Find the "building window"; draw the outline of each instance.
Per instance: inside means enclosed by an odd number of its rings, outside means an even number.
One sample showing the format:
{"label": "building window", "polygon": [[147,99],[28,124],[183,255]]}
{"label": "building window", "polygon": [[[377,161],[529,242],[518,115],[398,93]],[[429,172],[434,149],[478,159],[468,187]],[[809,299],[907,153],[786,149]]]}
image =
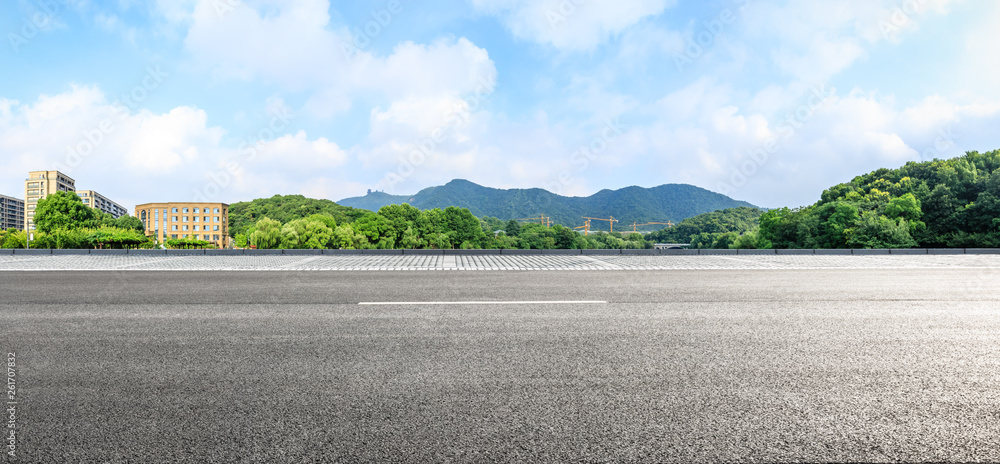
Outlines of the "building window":
{"label": "building window", "polygon": [[198,214],[200,213],[200,209],[198,208],[194,208],[193,213]]}
{"label": "building window", "polygon": [[187,231],[189,230],[189,226],[188,225],[184,225],[182,229],[183,231]]}
{"label": "building window", "polygon": [[187,214],[188,212],[189,214],[189,208],[184,208],[183,211],[183,213]]}
{"label": "building window", "polygon": [[172,219],[173,222],[179,222],[178,220],[178,216],[173,216]]}
{"label": "building window", "polygon": [[172,213],[174,213],[174,214],[178,213],[178,208],[172,208]]}
{"label": "building window", "polygon": [[215,241],[216,241],[220,240],[220,236],[218,235],[214,235],[213,237]]}
{"label": "building window", "polygon": [[220,217],[216,216],[213,218],[215,223],[221,222],[220,221]]}
{"label": "building window", "polygon": [[213,226],[213,231],[219,231],[220,229],[220,227],[216,225],[217,226]]}
{"label": "building window", "polygon": [[183,218],[183,222],[189,222],[189,218],[188,216],[184,216]]}
{"label": "building window", "polygon": [[174,231],[178,231],[178,227],[177,225],[173,225],[171,230]]}
{"label": "building window", "polygon": [[178,235],[174,234],[172,235],[171,236],[172,239],[177,239],[178,237]]}
{"label": "building window", "polygon": [[193,228],[194,231],[199,231],[200,229],[198,225],[195,225]]}
{"label": "building window", "polygon": [[214,214],[219,214],[220,212],[220,208],[214,208]]}
{"label": "building window", "polygon": [[194,216],[194,222],[200,222],[200,217],[198,216]]}

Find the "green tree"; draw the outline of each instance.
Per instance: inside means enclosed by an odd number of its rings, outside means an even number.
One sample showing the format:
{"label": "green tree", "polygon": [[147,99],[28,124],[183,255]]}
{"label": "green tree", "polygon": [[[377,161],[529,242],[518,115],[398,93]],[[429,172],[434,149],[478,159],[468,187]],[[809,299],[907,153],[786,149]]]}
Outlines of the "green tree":
{"label": "green tree", "polygon": [[855,227],[847,230],[848,245],[857,248],[883,249],[888,248],[909,248],[917,246],[917,242],[912,237],[910,233],[910,227],[906,220],[901,218],[895,220],[878,214],[873,211],[867,211],[862,216],[860,223]]}
{"label": "green tree", "polygon": [[377,248],[386,249],[390,249],[395,247],[395,232],[389,220],[379,214],[368,212],[352,224],[355,233],[360,234],[366,237],[368,242]]}
{"label": "green tree", "polygon": [[122,229],[103,227],[90,233],[86,239],[87,243],[97,248],[109,248],[116,249],[135,248],[149,240],[145,235],[137,231],[130,229]]}
{"label": "green tree", "polygon": [[552,227],[555,243],[555,248],[560,249],[572,249],[576,248],[576,240],[579,234],[573,230],[560,225],[556,225]]}
{"label": "green tree", "polygon": [[886,218],[895,219],[901,218],[910,221],[917,221],[921,219],[923,215],[920,202],[912,193],[906,193],[905,195],[891,199],[885,209]]}
{"label": "green tree", "polygon": [[45,234],[58,229],[71,230],[95,226],[94,222],[98,217],[95,210],[83,204],[82,200],[74,193],[60,191],[50,195],[38,201],[33,219],[37,230]]}
{"label": "green tree", "polygon": [[72,230],[58,229],[42,237],[38,244],[39,247],[61,249],[80,249],[90,247],[89,237],[92,231],[89,229],[76,229]]}
{"label": "green tree", "polygon": [[2,248],[8,249],[19,248],[26,248],[27,235],[24,231],[8,230],[4,238]]}
{"label": "green tree", "polygon": [[328,248],[332,245],[333,241],[334,230],[328,227],[326,221],[310,218],[294,220],[283,226],[281,230],[282,236],[282,247],[292,249],[321,249]]}
{"label": "green tree", "polygon": [[247,245],[247,235],[242,233],[236,235],[233,242],[235,247],[242,248],[246,247]]}
{"label": "green tree", "polygon": [[504,230],[507,236],[512,237],[519,237],[521,230],[521,225],[516,219],[512,219],[508,221]]}
{"label": "green tree", "polygon": [[403,234],[400,243],[401,246],[406,249],[414,249],[423,248],[427,243],[422,239],[419,236],[412,226],[406,229]]}
{"label": "green tree", "polygon": [[259,249],[274,249],[280,246],[282,238],[281,229],[281,222],[264,217],[258,221],[255,226],[255,230],[250,236],[251,245]]}
{"label": "green tree", "polygon": [[135,217],[127,215],[124,215],[112,221],[111,227],[119,229],[130,230],[134,230],[140,232],[144,232],[144,228],[141,220]]}
{"label": "green tree", "polygon": [[433,249],[453,249],[454,247],[448,234],[442,233],[436,233],[427,238],[427,239]]}
{"label": "green tree", "polygon": [[761,239],[758,231],[751,231],[740,236],[731,247],[734,249],[769,249],[773,248],[771,244]]}
{"label": "green tree", "polygon": [[444,210],[445,221],[449,232],[454,232],[453,243],[463,243],[467,242],[475,248],[481,248],[486,238],[485,234],[478,219],[466,208],[449,207]]}

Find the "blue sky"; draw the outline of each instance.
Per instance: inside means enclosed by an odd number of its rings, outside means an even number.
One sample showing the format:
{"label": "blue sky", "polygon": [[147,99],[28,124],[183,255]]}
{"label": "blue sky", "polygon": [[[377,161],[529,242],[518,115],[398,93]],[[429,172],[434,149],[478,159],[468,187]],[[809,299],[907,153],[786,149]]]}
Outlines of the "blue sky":
{"label": "blue sky", "polygon": [[327,0],[11,0],[0,5],[0,193],[20,197],[28,170],[61,169],[82,188],[96,190],[127,206],[156,201],[240,201],[282,193],[333,199],[362,195],[370,188],[403,195],[459,177],[497,188],[541,187],[566,195],[589,195],[604,189],[686,182],[770,208],[815,203],[823,189],[881,167],[898,167],[906,162],[1000,148],[1000,49],[1000,2],[985,0],[617,0],[446,0],[428,5],[410,0],[331,3]]}

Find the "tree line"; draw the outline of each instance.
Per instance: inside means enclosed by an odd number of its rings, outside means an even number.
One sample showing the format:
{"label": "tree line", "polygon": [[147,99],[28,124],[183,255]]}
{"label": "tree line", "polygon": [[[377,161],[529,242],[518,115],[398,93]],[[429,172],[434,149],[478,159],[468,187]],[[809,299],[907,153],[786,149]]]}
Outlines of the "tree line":
{"label": "tree line", "polygon": [[544,249],[649,248],[652,244],[644,240],[641,234],[632,234],[626,237],[621,234],[595,234],[587,237],[572,229],[558,225],[549,228],[539,224],[522,224],[515,220],[504,223],[496,218],[476,218],[468,209],[455,207],[440,209],[420,210],[408,204],[382,206],[377,212],[366,212],[355,220],[341,223],[328,214],[314,214],[285,223],[266,217],[260,219],[246,231],[235,235],[236,246],[248,245],[260,249]]}
{"label": "tree line", "polygon": [[[89,248],[109,248],[114,249],[152,247],[154,243],[143,234],[143,226],[140,220],[131,216],[123,216],[116,219],[104,212],[85,205],[74,192],[57,192],[38,201],[33,219],[36,229],[32,231],[33,239],[29,242],[32,248],[76,249]],[[28,244],[28,234],[24,231],[12,230],[0,231],[0,248],[25,248]]]}
{"label": "tree line", "polygon": [[648,239],[666,241],[687,241],[695,248],[826,249],[849,248],[1000,248],[1000,150],[984,153],[972,151],[953,159],[909,163],[897,169],[880,169],[825,190],[816,204],[799,208],[783,208],[766,211],[738,208],[711,213],[686,220],[676,227],[651,234]]}

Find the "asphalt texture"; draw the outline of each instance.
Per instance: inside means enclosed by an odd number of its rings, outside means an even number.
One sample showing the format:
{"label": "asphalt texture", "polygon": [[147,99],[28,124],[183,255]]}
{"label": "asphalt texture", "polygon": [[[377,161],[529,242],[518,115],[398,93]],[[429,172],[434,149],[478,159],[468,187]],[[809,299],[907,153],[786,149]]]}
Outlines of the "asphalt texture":
{"label": "asphalt texture", "polygon": [[[769,270],[510,272],[0,272],[0,354],[17,353],[17,457],[10,462],[577,462],[1000,461],[1000,282],[994,269],[800,269]],[[358,305],[363,302],[560,301],[606,301],[608,303],[473,305]]]}

